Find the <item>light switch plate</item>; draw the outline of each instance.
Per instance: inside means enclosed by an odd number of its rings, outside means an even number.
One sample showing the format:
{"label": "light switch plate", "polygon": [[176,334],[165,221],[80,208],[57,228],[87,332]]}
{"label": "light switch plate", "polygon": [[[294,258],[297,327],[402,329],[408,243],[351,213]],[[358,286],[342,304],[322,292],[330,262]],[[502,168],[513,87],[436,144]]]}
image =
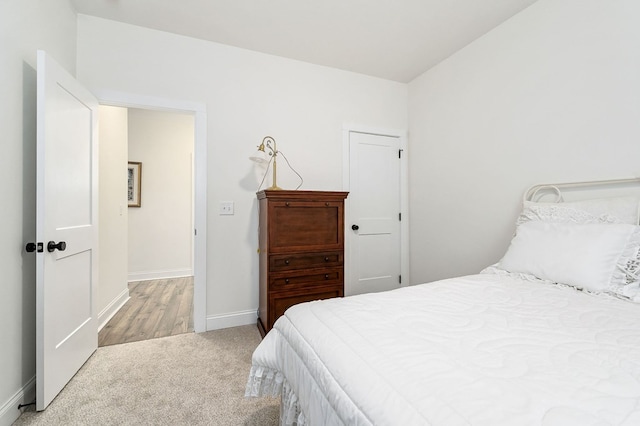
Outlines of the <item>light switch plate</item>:
{"label": "light switch plate", "polygon": [[234,213],[234,202],[232,201],[222,201],[224,202],[220,202],[220,210],[219,214],[222,215],[233,215]]}

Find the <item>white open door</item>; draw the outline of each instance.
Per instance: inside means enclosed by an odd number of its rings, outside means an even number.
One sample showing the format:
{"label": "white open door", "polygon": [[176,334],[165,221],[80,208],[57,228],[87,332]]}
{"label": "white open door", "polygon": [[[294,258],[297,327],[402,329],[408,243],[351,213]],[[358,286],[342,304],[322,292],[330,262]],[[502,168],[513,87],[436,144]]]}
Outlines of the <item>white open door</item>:
{"label": "white open door", "polygon": [[97,100],[68,73],[43,51],[38,51],[37,74],[37,223],[36,300],[36,409],[43,411],[97,348],[97,316],[94,303],[97,278],[97,198],[98,192],[97,171]]}
{"label": "white open door", "polygon": [[349,240],[349,252],[350,280],[345,287],[345,295],[383,291],[398,288],[401,284],[401,216],[400,157],[400,142],[399,137],[349,131],[349,206],[351,223],[346,224],[346,232],[351,233]]}

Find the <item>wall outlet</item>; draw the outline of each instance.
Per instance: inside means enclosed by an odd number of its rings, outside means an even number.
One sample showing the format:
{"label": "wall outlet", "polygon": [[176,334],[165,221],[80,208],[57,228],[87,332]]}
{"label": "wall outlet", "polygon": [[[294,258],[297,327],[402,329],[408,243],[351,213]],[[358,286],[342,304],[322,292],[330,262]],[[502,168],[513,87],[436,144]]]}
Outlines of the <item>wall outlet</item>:
{"label": "wall outlet", "polygon": [[220,209],[219,214],[222,215],[233,215],[234,213],[234,202],[232,201],[222,201],[224,202],[220,202]]}

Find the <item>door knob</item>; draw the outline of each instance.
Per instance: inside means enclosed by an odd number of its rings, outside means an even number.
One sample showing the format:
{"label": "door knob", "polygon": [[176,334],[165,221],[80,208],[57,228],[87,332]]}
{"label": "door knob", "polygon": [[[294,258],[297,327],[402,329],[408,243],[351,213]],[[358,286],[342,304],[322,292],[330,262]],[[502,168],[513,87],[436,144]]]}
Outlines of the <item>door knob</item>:
{"label": "door knob", "polygon": [[357,224],[353,224],[355,225],[352,225],[351,229],[355,231],[356,231],[360,228],[359,227]]}
{"label": "door knob", "polygon": [[47,245],[47,248],[48,252],[52,252],[56,250],[63,251],[66,249],[66,242],[62,241],[58,242],[57,244],[53,241],[49,241]]}

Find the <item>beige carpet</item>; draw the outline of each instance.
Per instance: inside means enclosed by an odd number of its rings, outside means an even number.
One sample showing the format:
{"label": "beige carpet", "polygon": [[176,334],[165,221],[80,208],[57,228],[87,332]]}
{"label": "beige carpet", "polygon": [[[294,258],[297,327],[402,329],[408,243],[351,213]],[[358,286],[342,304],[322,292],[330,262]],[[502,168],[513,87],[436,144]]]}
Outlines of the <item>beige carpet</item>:
{"label": "beige carpet", "polygon": [[279,398],[244,399],[244,393],[250,367],[251,354],[261,339],[255,326],[244,326],[198,334],[191,333],[156,339],[99,348],[45,411],[38,413],[30,411],[24,412],[14,425],[256,425],[265,426],[278,424]]}

